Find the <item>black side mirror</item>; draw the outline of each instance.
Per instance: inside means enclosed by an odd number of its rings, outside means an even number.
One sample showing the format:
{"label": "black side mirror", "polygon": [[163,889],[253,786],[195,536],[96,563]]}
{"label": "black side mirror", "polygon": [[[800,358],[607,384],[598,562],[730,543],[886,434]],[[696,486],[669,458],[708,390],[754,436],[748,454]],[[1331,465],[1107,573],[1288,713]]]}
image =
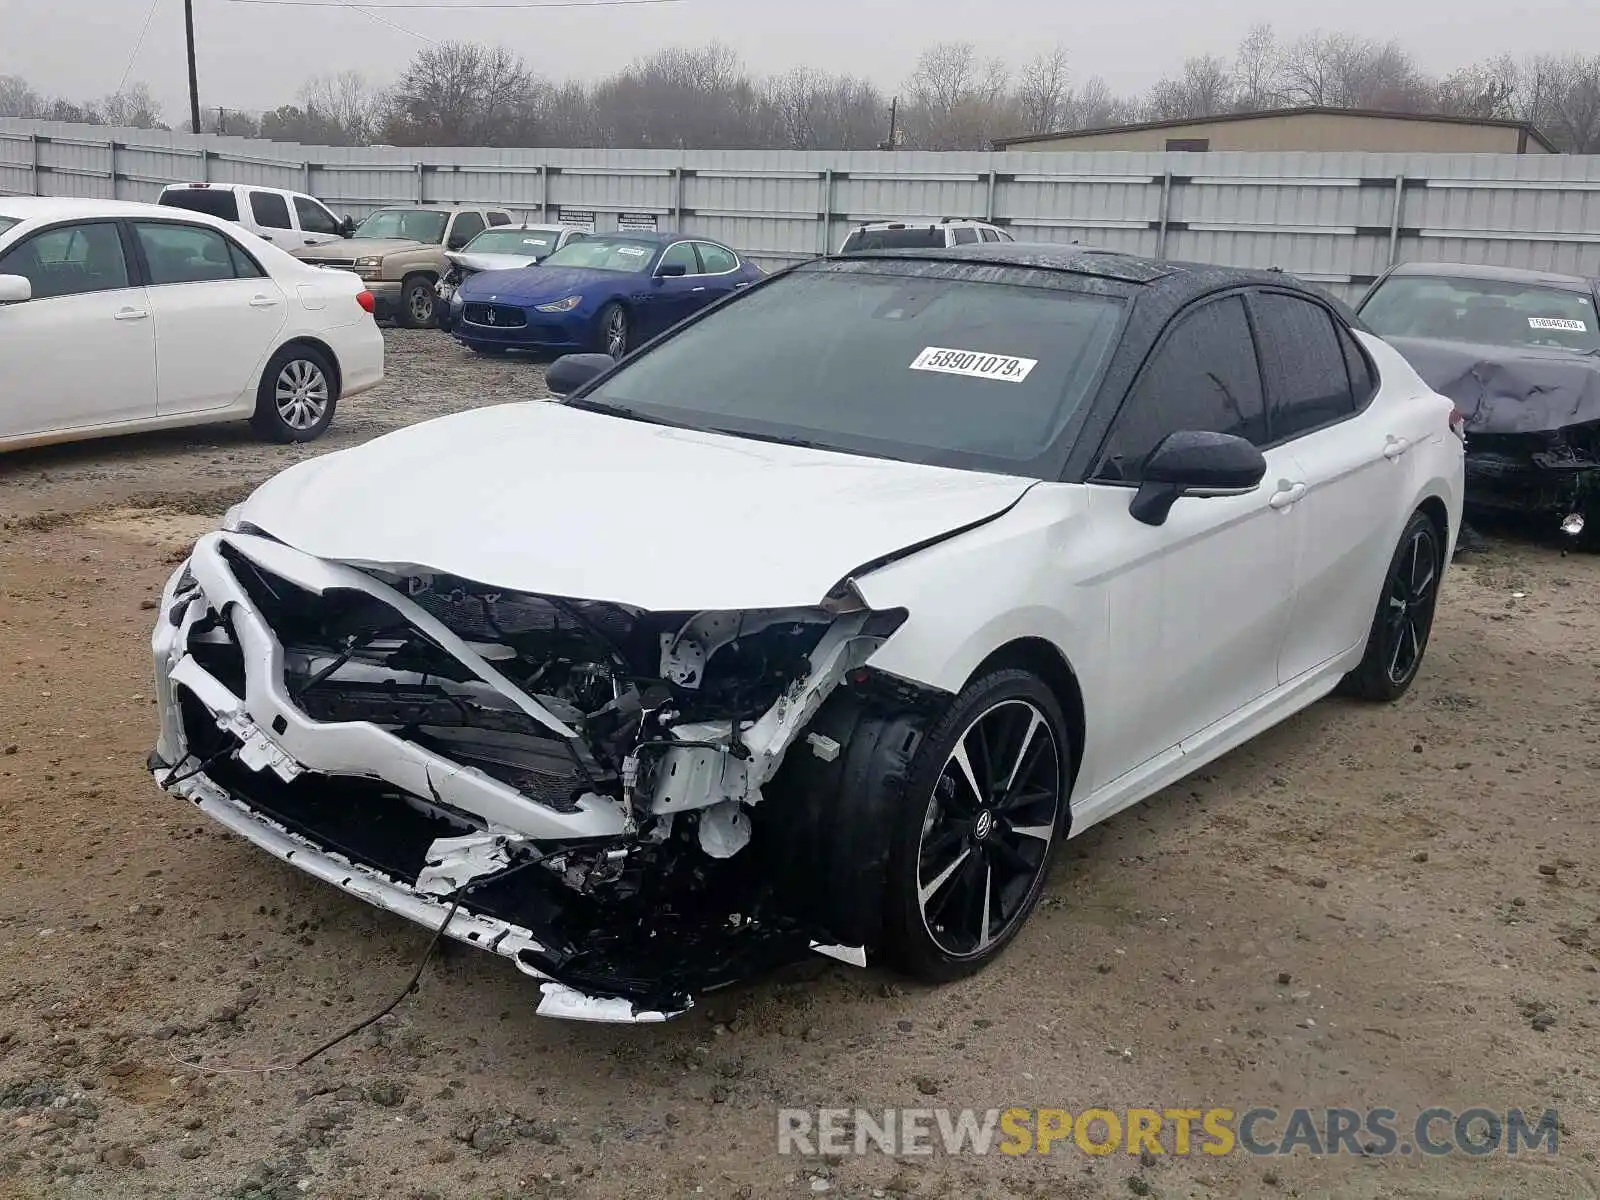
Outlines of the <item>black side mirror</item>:
{"label": "black side mirror", "polygon": [[1150,525],[1163,525],[1174,503],[1183,496],[1210,497],[1246,494],[1258,487],[1266,471],[1266,461],[1258,448],[1246,439],[1234,435],[1200,431],[1178,431],[1167,436],[1153,450],[1142,467],[1142,482],[1128,510],[1135,519]]}
{"label": "black side mirror", "polygon": [[348,238],[356,231],[357,224],[351,216],[347,215],[340,221],[338,228],[340,233],[343,237]]}
{"label": "black side mirror", "polygon": [[546,383],[551,393],[561,396],[569,395],[588,382],[615,365],[616,361],[610,355],[601,353],[578,353],[563,356],[555,360],[547,370]]}
{"label": "black side mirror", "polygon": [[687,274],[686,265],[679,263],[674,264],[664,264],[660,266],[657,272],[658,277],[664,278],[673,277],[682,277]]}

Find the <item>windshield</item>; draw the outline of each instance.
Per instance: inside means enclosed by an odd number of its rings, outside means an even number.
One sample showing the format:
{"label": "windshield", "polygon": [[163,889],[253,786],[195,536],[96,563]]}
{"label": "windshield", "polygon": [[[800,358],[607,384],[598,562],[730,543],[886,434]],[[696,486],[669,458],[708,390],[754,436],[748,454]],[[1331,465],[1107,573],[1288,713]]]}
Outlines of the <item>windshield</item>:
{"label": "windshield", "polygon": [[1404,275],[1391,277],[1364,303],[1359,316],[1374,332],[1385,337],[1410,337],[1499,346],[1555,347],[1586,351],[1600,350],[1600,338],[1593,299],[1586,293],[1532,284],[1484,279]]}
{"label": "windshield", "polygon": [[845,253],[870,250],[909,248],[943,248],[945,244],[945,234],[942,227],[903,228],[857,230],[850,234],[841,251]]}
{"label": "windshield", "polygon": [[542,257],[550,253],[560,236],[557,232],[540,230],[516,230],[503,228],[485,231],[468,243],[464,250],[469,253],[487,253]]}
{"label": "windshield", "polygon": [[669,423],[919,462],[1013,470],[1045,455],[1092,392],[1114,345],[1123,306],[1115,297],[1006,283],[912,274],[889,262],[800,268],[682,328],[573,403],[603,405]]}
{"label": "windshield", "polygon": [[553,267],[569,267],[632,273],[646,270],[658,248],[655,243],[622,238],[586,237],[569,244],[543,260],[542,265]]}
{"label": "windshield", "polygon": [[357,239],[407,239],[429,244],[438,244],[442,242],[448,215],[445,211],[422,209],[386,209],[373,213],[350,235]]}
{"label": "windshield", "polygon": [[0,216],[0,234],[2,234],[11,227],[19,223],[20,219]]}

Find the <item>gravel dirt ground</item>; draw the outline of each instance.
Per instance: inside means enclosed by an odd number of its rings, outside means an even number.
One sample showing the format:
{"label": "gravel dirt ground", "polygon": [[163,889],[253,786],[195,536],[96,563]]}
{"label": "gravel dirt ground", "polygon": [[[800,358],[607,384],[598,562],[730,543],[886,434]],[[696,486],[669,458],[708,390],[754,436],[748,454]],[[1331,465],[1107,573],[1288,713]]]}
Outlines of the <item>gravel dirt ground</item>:
{"label": "gravel dirt ground", "polygon": [[[332,436],[308,449],[263,448],[240,426],[53,448],[0,458],[0,1197],[463,1198],[525,1196],[1312,1197],[1575,1197],[1600,1195],[1600,860],[1600,690],[1600,560],[1501,538],[1455,564],[1419,684],[1394,708],[1325,701],[1178,786],[1073,841],[1059,860],[1044,904],[1004,959],[975,980],[931,990],[822,959],[717,997],[665,1027],[584,1026],[534,1018],[535,987],[498,958],[451,950],[395,1013],[303,1070],[260,1074],[384,1006],[408,979],[428,934],[305,879],[160,794],[142,768],[154,731],[147,643],[152,598],[188,543],[254,484],[285,465],[445,411],[544,394],[538,362],[474,359],[439,334],[389,332],[389,382],[341,409]],[[1504,1155],[1087,1156],[1067,1143],[1048,1156],[796,1158],[777,1154],[778,1107],[1009,1107],[1391,1107],[1407,1123],[1426,1107],[1559,1110],[1559,1152]]]}

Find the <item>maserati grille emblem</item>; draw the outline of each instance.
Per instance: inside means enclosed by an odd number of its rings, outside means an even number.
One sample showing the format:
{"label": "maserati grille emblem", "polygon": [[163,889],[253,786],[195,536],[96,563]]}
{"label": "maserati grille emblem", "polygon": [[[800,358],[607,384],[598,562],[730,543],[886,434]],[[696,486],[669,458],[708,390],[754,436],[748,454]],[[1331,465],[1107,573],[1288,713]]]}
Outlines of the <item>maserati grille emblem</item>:
{"label": "maserati grille emblem", "polygon": [[486,323],[493,326],[496,322],[496,316],[493,309],[489,309],[486,314]]}

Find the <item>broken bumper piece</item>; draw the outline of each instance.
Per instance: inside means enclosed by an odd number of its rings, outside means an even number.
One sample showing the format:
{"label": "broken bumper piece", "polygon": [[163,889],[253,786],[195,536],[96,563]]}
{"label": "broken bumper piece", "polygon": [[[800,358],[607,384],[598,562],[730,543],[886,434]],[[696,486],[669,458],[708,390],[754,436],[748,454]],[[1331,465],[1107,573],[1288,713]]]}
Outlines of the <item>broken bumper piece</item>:
{"label": "broken bumper piece", "polygon": [[[431,583],[319,560],[249,532],[208,534],[166,586],[152,642],[162,729],[149,765],[157,782],[275,857],[373,905],[501,957],[543,984],[539,1014],[597,1022],[658,1022],[685,1012],[703,994],[816,952],[861,965],[865,954],[771,904],[760,857],[751,849],[751,813],[820,704],[884,637],[865,609],[832,614],[798,610],[755,618],[676,614],[671,629],[633,628],[606,642],[608,614],[581,602],[430,591]],[[716,691],[719,655],[726,661],[785,664],[786,673]],[[640,698],[640,646],[654,646],[662,679]],[[718,696],[732,694],[750,717],[723,719]],[[539,602],[553,606],[554,627],[542,628],[530,613]]]}
{"label": "broken bumper piece", "polygon": [[[159,783],[174,773],[181,778],[171,790],[194,803],[207,816],[283,861],[370,904],[437,931],[450,911],[451,902],[421,893],[323,850],[254,812],[201,774],[182,779],[183,773],[156,764],[153,774]],[[693,1002],[663,1011],[622,997],[590,995],[554,980],[530,964],[546,952],[529,930],[463,908],[458,908],[443,931],[444,936],[509,959],[521,972],[541,981],[543,995],[536,1011],[539,1015],[612,1023],[657,1023],[682,1014]]]}

